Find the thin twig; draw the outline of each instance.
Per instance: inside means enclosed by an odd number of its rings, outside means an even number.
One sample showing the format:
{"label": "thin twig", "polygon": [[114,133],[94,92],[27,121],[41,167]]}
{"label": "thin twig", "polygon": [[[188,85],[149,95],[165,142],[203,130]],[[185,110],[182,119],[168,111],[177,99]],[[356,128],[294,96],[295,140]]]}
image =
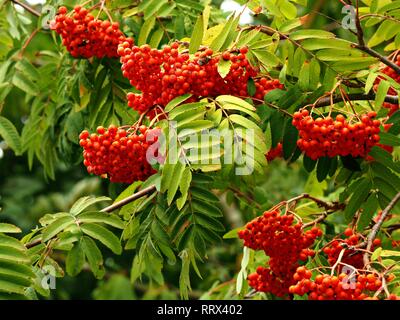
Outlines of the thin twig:
{"label": "thin twig", "polygon": [[354,43],[351,46],[358,49],[364,52],[369,54],[369,55],[379,59],[380,61],[391,68],[398,74],[400,74],[400,66],[397,65],[393,62],[376,51],[366,46],[362,46],[358,44]]}
{"label": "thin twig", "polygon": [[40,28],[36,28],[30,35],[21,48],[21,49],[19,53],[19,57],[21,60],[23,56],[26,49],[35,36],[40,30]]}
{"label": "thin twig", "polygon": [[310,222],[306,223],[302,225],[302,229],[304,229],[311,226],[315,225],[320,222],[327,218],[329,214],[334,212],[335,211],[331,211],[329,212],[325,212],[322,214],[317,218]]}
{"label": "thin twig", "polygon": [[380,217],[376,224],[374,225],[369,234],[367,239],[366,248],[367,251],[365,252],[363,257],[364,265],[367,266],[369,265],[369,258],[371,249],[373,245],[373,241],[374,241],[384,221],[390,212],[396,204],[400,199],[400,192],[398,192],[388,205],[382,212]]}
{"label": "thin twig", "polygon": [[359,14],[359,0],[356,0],[356,13],[355,22],[357,31],[357,35],[358,43],[361,47],[365,47],[364,36],[363,30],[361,24]]}
{"label": "thin twig", "polygon": [[152,193],[156,191],[156,187],[157,186],[153,185],[151,186],[139,191],[136,193],[124,199],[105,208],[100,211],[109,213],[118,209],[135,200]]}
{"label": "thin twig", "polygon": [[24,3],[19,1],[20,0],[9,0],[12,2],[20,6],[32,14],[38,17],[42,16],[41,15],[40,13],[28,5]]}
{"label": "thin twig", "polygon": [[245,193],[240,190],[233,187],[228,187],[228,189],[232,191],[232,192],[240,197],[242,197],[246,199],[249,204],[253,204],[259,209],[261,209],[261,205],[254,200],[251,196]]}
{"label": "thin twig", "polygon": [[[335,103],[343,102],[343,99],[341,95],[336,95],[331,98],[330,96],[321,98],[315,103],[314,107],[323,107],[331,105],[332,102]],[[375,100],[376,95],[374,95],[376,94],[372,92],[367,94],[361,93],[356,93],[348,94],[347,97],[349,101],[366,101]],[[398,96],[392,95],[386,95],[384,101],[390,103],[394,104],[398,104],[399,102]]]}

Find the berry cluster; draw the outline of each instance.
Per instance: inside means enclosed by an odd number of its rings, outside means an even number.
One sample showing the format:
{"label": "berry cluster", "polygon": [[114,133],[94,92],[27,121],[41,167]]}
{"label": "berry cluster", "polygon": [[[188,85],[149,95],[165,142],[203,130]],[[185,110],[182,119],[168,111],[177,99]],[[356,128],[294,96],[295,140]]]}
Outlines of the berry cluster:
{"label": "berry cluster", "polygon": [[282,143],[278,143],[276,147],[275,148],[271,148],[266,154],[266,158],[268,162],[270,162],[277,158],[279,158],[283,156],[283,148]]}
{"label": "berry cluster", "polygon": [[[400,75],[394,70],[388,66],[387,66],[381,70],[382,73],[393,79],[398,83],[400,83]],[[399,105],[397,104],[392,104],[387,102],[383,102],[383,107],[387,108],[391,111],[389,111],[389,116],[390,116],[399,109]],[[374,86],[374,90],[377,91],[379,84],[383,78],[382,77],[378,77],[375,81]],[[391,95],[397,95],[397,93],[395,89],[391,87],[390,89],[389,87],[388,94]],[[398,55],[395,61],[394,61],[396,65],[400,66],[400,55]]]}
{"label": "berry cluster", "polygon": [[[354,267],[357,269],[362,269],[364,265],[363,258],[363,252],[355,249],[350,249],[360,243],[359,242],[363,240],[360,235],[354,233],[351,228],[347,228],[343,234],[347,237],[344,239],[337,239],[333,240],[330,244],[323,249],[323,251],[328,257],[328,262],[333,266],[337,261],[342,250],[345,250],[340,261],[346,264]],[[381,245],[381,239],[375,239],[373,243],[373,249]],[[341,268],[339,265],[339,271]]]}
{"label": "berry cluster", "polygon": [[259,266],[254,274],[248,275],[249,285],[258,291],[269,292],[277,296],[284,296],[288,294],[288,289],[294,282],[292,277],[298,265],[299,260],[305,261],[310,256],[315,255],[314,251],[309,248],[314,242],[317,237],[322,235],[322,231],[317,226],[304,232],[300,222],[294,224],[294,215],[280,215],[279,210],[267,211],[263,215],[248,223],[244,230],[239,231],[239,238],[244,240],[244,245],[254,250],[262,250],[270,257],[269,262],[269,268]]}
{"label": "berry cluster", "polygon": [[119,43],[125,40],[129,43],[133,43],[131,39],[127,39],[120,30],[118,22],[111,23],[110,21],[97,19],[86,9],[76,5],[74,9],[69,16],[66,7],[60,7],[57,15],[51,25],[52,29],[61,35],[63,44],[74,58],[80,57],[87,58],[95,57],[99,58],[108,57],[117,57],[117,48]]}
{"label": "berry cluster", "polygon": [[[213,97],[224,94],[247,97],[247,83],[250,78],[256,76],[258,71],[252,67],[246,57],[247,47],[242,48],[233,53],[227,52],[216,54],[210,49],[203,50],[196,53],[192,59],[187,52],[179,52],[179,43],[175,42],[161,50],[151,49],[149,45],[137,46],[132,46],[132,41],[125,41],[118,46],[118,53],[121,57],[123,75],[130,80],[130,82],[141,94],[129,93],[127,97],[129,106],[143,113],[155,105],[164,106],[174,98],[188,93],[193,95],[189,101],[196,101],[203,97],[209,96]],[[262,99],[266,93],[273,89],[283,87],[278,80],[268,80],[264,78],[257,78],[255,82],[256,92],[253,98]],[[224,78],[218,73],[218,64],[221,58],[232,63],[229,72]]]}
{"label": "berry cluster", "polygon": [[[382,281],[378,275],[373,273],[355,275],[342,273],[341,272],[338,276],[325,274],[318,274],[313,281],[311,278],[312,272],[304,267],[298,267],[293,277],[297,284],[291,286],[289,290],[291,294],[296,294],[302,296],[307,294],[309,300],[364,300],[375,299],[374,293],[382,287]],[[400,299],[394,295],[391,295],[387,298],[395,300]]]}
{"label": "berry cluster", "polygon": [[123,129],[119,129],[112,125],[107,128],[97,127],[97,134],[94,133],[90,134],[85,130],[80,135],[80,144],[83,148],[84,164],[87,168],[87,172],[102,176],[106,175],[112,182],[131,183],[139,180],[143,181],[156,172],[147,161],[147,151],[151,145],[157,141],[158,134],[153,131],[158,129],[149,129],[144,126],[140,126],[139,133],[130,133]]}
{"label": "berry cluster", "polygon": [[380,139],[379,134],[381,121],[374,119],[377,113],[372,111],[362,116],[359,121],[351,123],[341,114],[337,115],[335,121],[330,117],[313,119],[307,110],[303,110],[300,112],[294,112],[293,124],[299,131],[300,138],[297,142],[298,147],[309,157],[314,160],[325,156],[330,157],[350,155],[354,157],[366,157],[372,147],[378,143]]}

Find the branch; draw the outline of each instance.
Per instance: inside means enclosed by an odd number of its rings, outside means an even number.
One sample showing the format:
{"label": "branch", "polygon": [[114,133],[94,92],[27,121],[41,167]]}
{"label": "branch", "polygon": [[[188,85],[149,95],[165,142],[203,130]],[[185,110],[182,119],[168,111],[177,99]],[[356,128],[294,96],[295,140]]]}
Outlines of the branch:
{"label": "branch", "polygon": [[302,229],[304,229],[308,227],[313,226],[321,222],[327,218],[329,214],[334,212],[336,211],[331,211],[329,212],[327,211],[323,213],[317,218],[312,221],[309,222],[302,225]]}
{"label": "branch", "polygon": [[[366,94],[362,93],[351,93],[353,94],[348,94],[347,97],[350,101],[364,101],[375,100],[376,96],[376,94],[374,93],[370,93]],[[331,103],[331,98],[332,97],[328,96],[318,100],[315,104],[314,107],[322,107],[329,106]],[[399,100],[398,96],[392,95],[386,95],[384,101],[387,102],[394,104],[398,104]],[[343,102],[343,98],[341,95],[337,95],[332,98],[333,103]]]}
{"label": "branch", "polygon": [[365,45],[362,45],[353,43],[352,46],[353,47],[358,49],[370,55],[371,56],[378,58],[381,62],[393,69],[397,74],[400,74],[400,66],[397,65],[393,62],[376,51],[372,49]]}
{"label": "branch", "polygon": [[369,256],[371,248],[372,248],[373,242],[377,235],[384,221],[390,212],[396,204],[400,199],[400,192],[398,192],[388,205],[382,212],[382,213],[380,217],[376,224],[375,224],[371,230],[370,234],[368,235],[367,242],[366,253],[365,251],[363,258],[364,264],[366,267],[369,263]]}
{"label": "branch", "polygon": [[360,46],[365,47],[364,36],[363,30],[361,24],[359,14],[359,0],[356,0],[356,17],[355,22],[357,31],[357,35],[358,43]]}
{"label": "branch", "polygon": [[20,6],[32,14],[38,17],[42,16],[41,15],[40,13],[28,5],[24,3],[19,1],[20,0],[9,0],[12,2],[15,4],[16,4]]}
{"label": "branch", "polygon": [[331,203],[321,200],[306,193],[304,193],[300,195],[288,200],[283,202],[284,203],[288,203],[293,202],[298,203],[296,202],[302,199],[308,199],[314,201],[317,205],[318,207],[323,208],[327,211],[334,211],[343,210],[345,206],[345,204],[337,202],[331,202]]}
{"label": "branch", "polygon": [[[152,193],[156,191],[156,187],[157,186],[153,185],[151,186],[139,191],[136,193],[126,198],[107,207],[101,210],[101,212],[111,213],[111,212],[116,210],[126,205],[127,204],[132,202],[144,196]],[[42,243],[42,239],[38,238],[24,245],[29,249]]]}

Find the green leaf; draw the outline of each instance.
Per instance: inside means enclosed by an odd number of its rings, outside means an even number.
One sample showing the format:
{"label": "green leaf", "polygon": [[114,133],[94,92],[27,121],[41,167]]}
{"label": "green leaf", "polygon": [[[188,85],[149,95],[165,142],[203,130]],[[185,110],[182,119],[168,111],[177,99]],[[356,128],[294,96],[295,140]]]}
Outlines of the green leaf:
{"label": "green leaf", "polygon": [[231,30],[235,30],[236,29],[235,20],[236,20],[234,14],[232,14],[227,21],[220,32],[212,42],[210,46],[210,47],[213,51],[217,52],[224,49],[224,44],[228,37]]}
{"label": "green leaf", "polygon": [[195,216],[194,221],[199,224],[208,229],[215,230],[213,231],[219,232],[223,232],[225,229],[224,225],[216,219],[209,216],[207,214],[197,213]]}
{"label": "green leaf", "polygon": [[149,35],[155,24],[155,17],[151,17],[144,22],[140,30],[140,32],[138,38],[138,46],[140,46],[146,44],[147,39]]}
{"label": "green leaf", "polygon": [[15,293],[19,294],[24,295],[25,293],[26,286],[17,284],[13,281],[2,279],[2,277],[0,277],[0,292]]}
{"label": "green leaf", "polygon": [[29,257],[26,255],[25,251],[20,250],[13,247],[7,246],[3,244],[0,244],[0,261],[5,261],[17,263],[29,263],[30,261]]}
{"label": "green leaf", "polygon": [[372,193],[368,198],[364,204],[361,206],[362,210],[357,226],[357,230],[360,231],[360,232],[370,224],[373,217],[379,205],[378,200],[375,194]]}
{"label": "green leaf", "polygon": [[188,290],[191,290],[190,282],[190,278],[189,274],[190,270],[190,259],[189,255],[186,250],[181,253],[182,265],[179,280],[179,286],[181,297],[181,298],[186,299],[188,299]]}
{"label": "green leaf", "polygon": [[145,2],[149,2],[149,4],[144,11],[144,19],[145,21],[150,18],[154,16],[157,16],[157,11],[168,1],[166,0],[150,0]]}
{"label": "green leaf", "polygon": [[372,88],[378,75],[377,73],[373,72],[369,72],[366,82],[365,87],[365,93],[367,94]]}
{"label": "green leaf", "polygon": [[228,117],[232,122],[237,124],[245,128],[249,129],[260,130],[259,126],[252,121],[240,115],[234,114],[233,114]]}
{"label": "green leaf", "polygon": [[169,184],[167,194],[167,202],[169,206],[172,202],[174,198],[179,186],[181,182],[181,178],[185,169],[185,165],[180,161],[179,161],[175,164],[172,176],[172,178]]}
{"label": "green leaf", "polygon": [[68,227],[75,223],[75,221],[73,217],[69,216],[65,216],[58,219],[50,224],[45,228],[43,232],[42,237],[43,242],[46,242]]}
{"label": "green leaf", "polygon": [[101,252],[96,244],[94,240],[86,236],[83,236],[82,241],[82,249],[86,257],[90,267],[92,271],[96,278],[101,278],[104,274],[103,262],[103,258]]}
{"label": "green leaf", "polygon": [[311,38],[316,39],[328,39],[335,38],[335,34],[326,31],[315,29],[308,29],[306,30],[299,30],[291,33],[289,37],[291,39],[296,41],[298,40],[302,40]]}
{"label": "green leaf", "polygon": [[39,94],[39,90],[38,86],[27,77],[24,75],[18,72],[16,72],[13,77],[12,82],[14,85],[28,94],[35,96]]}
{"label": "green leaf", "polygon": [[23,60],[18,61],[18,63],[16,63],[15,68],[31,80],[34,81],[38,81],[36,80],[40,79],[40,74],[38,70],[25,58],[21,59]]}
{"label": "green leaf", "polygon": [[22,148],[21,139],[17,130],[13,124],[7,118],[0,116],[0,135],[11,149],[17,154],[15,155],[20,155],[22,152]]}
{"label": "green leaf", "polygon": [[66,270],[69,276],[75,276],[80,273],[83,267],[85,261],[84,256],[83,247],[82,249],[81,241],[79,241],[74,244],[73,248],[69,251],[66,260]]}
{"label": "green leaf", "polygon": [[355,190],[350,199],[344,211],[344,213],[346,221],[351,221],[351,220],[356,212],[362,205],[366,199],[368,195],[371,188],[371,184],[369,180],[364,178],[358,181],[356,190]]}
{"label": "green leaf", "polygon": [[161,28],[160,28],[153,32],[153,33],[149,42],[149,45],[153,48],[157,48],[159,45],[164,35],[164,30]]}
{"label": "green leaf", "polygon": [[380,135],[380,139],[379,143],[390,146],[400,146],[400,138],[390,133],[385,132],[381,132]]}
{"label": "green leaf", "polygon": [[388,91],[390,87],[390,83],[387,81],[381,81],[379,84],[376,95],[375,102],[375,106],[376,108],[380,108],[382,105],[384,101]]}
{"label": "green leaf", "polygon": [[218,72],[221,77],[224,78],[229,74],[230,70],[230,68],[232,64],[231,60],[226,60],[221,57],[218,64],[217,69]]}
{"label": "green leaf", "polygon": [[11,224],[5,223],[0,223],[0,233],[21,233],[22,231],[21,229]]}
{"label": "green leaf", "polygon": [[95,224],[82,224],[81,227],[82,231],[87,235],[99,241],[107,247],[116,254],[121,254],[122,252],[122,248],[121,244],[119,240],[112,232],[105,228],[99,225]]}
{"label": "green leaf", "polygon": [[330,48],[335,49],[349,50],[348,51],[352,50],[351,46],[351,42],[346,41],[341,39],[334,38],[330,39],[308,39],[303,41],[302,44],[303,48],[307,49],[308,50],[317,50]]}
{"label": "green leaf", "polygon": [[231,239],[238,238],[238,232],[244,229],[243,227],[239,227],[237,228],[236,228],[232,230],[231,230],[223,235],[223,239]]}
{"label": "green leaf", "polygon": [[288,1],[280,1],[279,4],[279,8],[280,10],[287,19],[295,19],[297,15],[297,9],[295,5]]}
{"label": "green leaf", "polygon": [[298,131],[292,124],[292,122],[290,118],[286,123],[283,136],[283,143],[282,143],[284,159],[286,160],[290,158],[293,154],[296,149],[297,145]]}
{"label": "green leaf", "polygon": [[189,48],[189,52],[190,54],[194,54],[199,48],[203,40],[204,32],[204,18],[202,13],[197,19],[192,33]]}
{"label": "green leaf", "polygon": [[117,215],[103,212],[85,212],[81,214],[80,214],[78,219],[80,223],[104,223],[119,229],[123,229],[125,228],[125,224],[124,223]]}
{"label": "green leaf", "polygon": [[310,63],[307,61],[306,60],[300,70],[298,83],[300,88],[304,91],[308,91],[307,90],[310,86]]}
{"label": "green leaf", "polygon": [[256,36],[260,34],[260,31],[256,29],[254,29],[244,33],[243,32],[239,39],[237,45],[237,47],[242,47],[250,43]]}
{"label": "green leaf", "polygon": [[192,96],[191,94],[186,94],[175,98],[168,103],[165,108],[165,112],[169,112],[177,106]]}
{"label": "green leaf", "polygon": [[371,256],[371,260],[373,261],[377,260],[380,256],[382,251],[382,248],[380,247],[378,248],[373,252]]}
{"label": "green leaf", "polygon": [[96,203],[106,201],[108,201],[112,200],[108,197],[97,197],[87,196],[81,198],[77,200],[71,208],[70,210],[70,214],[74,216],[76,216],[77,215],[90,206]]}
{"label": "green leaf", "polygon": [[220,103],[224,106],[227,104],[233,104],[239,106],[240,106],[251,111],[255,111],[256,110],[254,106],[253,106],[249,103],[237,97],[229,95],[221,95],[216,98],[216,101]]}
{"label": "green leaf", "polygon": [[380,256],[383,257],[400,257],[400,253],[399,251],[389,250],[382,250]]}
{"label": "green leaf", "polygon": [[180,139],[188,135],[190,135],[196,132],[200,132],[200,131],[212,128],[214,125],[213,121],[207,120],[195,120],[191,122],[180,126],[179,125],[179,129],[178,138]]}
{"label": "green leaf", "polygon": [[383,165],[389,168],[398,173],[400,173],[400,165],[398,162],[394,162],[390,153],[383,149],[377,146],[374,146],[369,153],[370,156]]}
{"label": "green leaf", "polygon": [[36,276],[32,269],[31,265],[19,264],[15,262],[7,261],[1,261],[0,272],[0,274],[11,275],[21,277],[27,279],[32,279]]}
{"label": "green leaf", "polygon": [[251,50],[251,51],[261,63],[262,65],[270,67],[274,67],[278,66],[281,62],[279,58],[277,56],[270,52],[266,50]]}
{"label": "green leaf", "polygon": [[318,159],[317,168],[317,178],[318,182],[322,182],[327,176],[329,172],[331,163],[331,158],[327,157],[322,157]]}
{"label": "green leaf", "polygon": [[202,213],[206,214],[210,216],[216,217],[220,217],[222,216],[222,212],[221,211],[218,207],[212,204],[202,201],[196,200],[196,199],[192,201],[192,205],[194,209],[195,210]]}
{"label": "green leaf", "polygon": [[247,84],[247,91],[250,97],[252,97],[255,95],[257,88],[256,90],[255,82],[253,78],[249,78]]}
{"label": "green leaf", "polygon": [[188,194],[188,192],[191,182],[192,178],[192,174],[189,167],[186,167],[183,172],[181,178],[181,180],[179,184],[179,189],[181,193],[181,197],[177,200],[177,207],[180,211],[181,210],[186,202]]}

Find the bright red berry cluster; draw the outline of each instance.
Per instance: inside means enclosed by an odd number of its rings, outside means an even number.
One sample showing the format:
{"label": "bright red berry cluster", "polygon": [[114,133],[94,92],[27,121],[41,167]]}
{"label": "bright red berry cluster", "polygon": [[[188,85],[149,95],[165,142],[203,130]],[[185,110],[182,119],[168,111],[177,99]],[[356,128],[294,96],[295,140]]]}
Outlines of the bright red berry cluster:
{"label": "bright red berry cluster", "polygon": [[74,9],[69,16],[66,7],[60,7],[57,15],[51,26],[63,38],[62,42],[72,56],[76,58],[80,57],[87,58],[95,57],[99,58],[106,57],[117,57],[117,47],[120,42],[125,41],[132,44],[132,40],[126,38],[120,30],[118,22],[111,23],[110,21],[97,19],[86,9],[76,5]]}
{"label": "bright red berry cluster", "polygon": [[[345,250],[340,261],[346,264],[350,265],[357,269],[362,269],[364,265],[363,258],[363,251],[359,251],[351,248],[358,244],[363,241],[363,240],[359,234],[355,234],[351,228],[347,228],[343,234],[347,237],[344,239],[338,239],[334,240],[327,246],[322,250],[328,257],[328,262],[333,266],[337,261],[342,250]],[[376,247],[381,245],[381,239],[375,239],[373,243],[373,249]],[[341,270],[341,266],[339,266],[339,270]]]}
{"label": "bright red berry cluster", "polygon": [[[296,294],[302,296],[307,294],[309,300],[366,300],[373,299],[374,293],[382,287],[382,281],[379,275],[373,273],[348,275],[344,273],[340,273],[338,276],[325,274],[320,274],[316,276],[314,280],[311,279],[312,275],[311,271],[303,267],[298,267],[293,277],[297,284],[291,286],[289,290],[291,294]],[[395,300],[400,299],[394,295],[391,295],[387,298]]]}
{"label": "bright red berry cluster", "polygon": [[267,211],[263,215],[248,223],[244,230],[239,231],[239,238],[244,240],[244,245],[254,250],[263,250],[266,255],[270,257],[268,267],[258,267],[256,272],[248,276],[249,284],[258,291],[269,292],[278,296],[284,296],[288,294],[289,287],[294,283],[293,276],[300,260],[304,261],[310,256],[315,255],[314,251],[309,248],[314,242],[317,237],[322,235],[322,231],[316,227],[306,231],[302,230],[302,224],[299,222],[294,224],[294,215],[280,215],[279,209],[274,211]]}
{"label": "bright red berry cluster", "polygon": [[270,162],[277,158],[279,158],[283,156],[283,148],[282,143],[279,142],[275,148],[271,148],[266,154],[266,158],[268,162]]}
{"label": "bright red berry cluster", "polygon": [[[179,43],[175,42],[161,50],[151,49],[149,45],[137,46],[132,46],[132,41],[127,41],[120,44],[118,48],[118,53],[121,57],[123,75],[130,80],[130,82],[141,94],[129,93],[127,97],[129,106],[143,113],[155,105],[164,106],[174,98],[188,93],[193,95],[189,101],[196,101],[202,97],[213,97],[224,94],[248,97],[247,86],[249,78],[256,76],[258,72],[249,62],[246,57],[247,48],[243,47],[235,52],[225,52],[221,54],[214,54],[213,50],[208,49],[197,52],[192,59],[187,52],[179,52]],[[266,93],[273,89],[283,87],[278,80],[268,80],[264,78],[257,78],[255,82],[256,92],[254,97],[261,100]],[[218,73],[218,64],[220,59],[229,60],[231,64],[229,72],[224,78]]]}
{"label": "bright red berry cluster", "polygon": [[300,112],[295,112],[293,118],[293,124],[299,131],[299,139],[297,142],[298,147],[309,157],[314,160],[323,157],[345,156],[350,155],[354,157],[366,157],[372,147],[378,143],[380,139],[379,135],[381,122],[375,119],[377,113],[372,111],[364,115],[356,122],[351,123],[341,114],[337,115],[335,121],[330,117],[313,119],[307,110],[303,110]]}
{"label": "bright red berry cluster", "polygon": [[102,127],[97,127],[97,133],[90,134],[85,130],[80,135],[80,144],[83,148],[84,164],[87,168],[87,171],[96,175],[106,175],[112,182],[131,183],[139,180],[144,181],[150,176],[156,172],[147,161],[147,151],[150,146],[157,141],[157,135],[154,131],[155,129],[149,129],[144,126],[140,126],[138,135],[136,132],[130,133],[123,129],[119,129],[115,126],[111,125],[106,129]]}
{"label": "bright red berry cluster", "polygon": [[[395,80],[398,83],[400,83],[400,75],[394,70],[388,66],[387,66],[381,70],[380,71],[384,74]],[[390,116],[399,109],[399,105],[386,102],[383,102],[383,107],[387,108],[391,111],[389,111],[389,116]],[[377,77],[374,84],[374,90],[377,91],[379,85],[383,77]],[[395,89],[391,87],[388,91],[388,94],[397,96],[397,93]],[[397,65],[400,66],[400,55],[397,55],[396,60],[393,62]]]}

